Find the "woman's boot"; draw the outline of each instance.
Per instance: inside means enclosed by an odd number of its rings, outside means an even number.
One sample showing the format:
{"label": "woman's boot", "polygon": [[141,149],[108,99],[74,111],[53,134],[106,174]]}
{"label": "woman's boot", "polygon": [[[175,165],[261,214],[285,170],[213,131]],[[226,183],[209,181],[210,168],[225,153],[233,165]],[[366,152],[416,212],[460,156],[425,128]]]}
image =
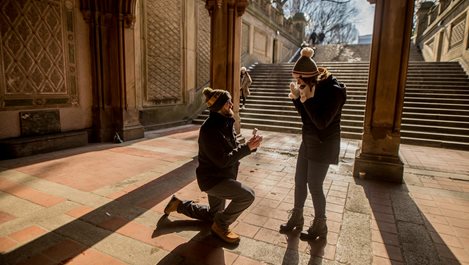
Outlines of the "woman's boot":
{"label": "woman's boot", "polygon": [[295,229],[299,229],[300,231],[303,227],[304,221],[303,213],[303,209],[302,209],[295,208],[290,211],[290,215],[289,219],[286,224],[281,224],[280,227],[280,233],[284,233],[289,232]]}
{"label": "woman's boot", "polygon": [[306,232],[301,232],[300,237],[301,240],[306,241],[311,241],[316,239],[317,238],[326,239],[327,237],[327,233],[328,231],[326,222],[327,218],[314,218],[313,223],[310,227]]}

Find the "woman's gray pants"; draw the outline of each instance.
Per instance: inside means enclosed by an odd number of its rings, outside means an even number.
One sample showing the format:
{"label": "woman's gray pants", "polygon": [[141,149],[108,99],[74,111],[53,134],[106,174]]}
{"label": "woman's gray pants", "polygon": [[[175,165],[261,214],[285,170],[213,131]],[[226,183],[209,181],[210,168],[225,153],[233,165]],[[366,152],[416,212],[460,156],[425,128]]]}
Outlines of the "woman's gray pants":
{"label": "woman's gray pants", "polygon": [[[192,218],[210,222],[215,222],[221,227],[226,229],[238,218],[240,214],[252,204],[255,198],[255,192],[250,188],[238,181],[233,179],[226,179],[205,192],[208,194],[208,199],[209,205],[203,205],[197,204],[190,200],[184,201],[178,207],[177,212]],[[231,201],[228,206],[225,208],[226,199]]]}
{"label": "woman's gray pants", "polygon": [[323,183],[327,174],[329,164],[320,163],[307,159],[305,154],[306,148],[302,145],[302,149],[300,146],[296,168],[295,181],[294,208],[303,209],[307,196],[307,189],[308,187],[312,197],[315,215],[315,218],[326,218],[326,199],[323,190]]}

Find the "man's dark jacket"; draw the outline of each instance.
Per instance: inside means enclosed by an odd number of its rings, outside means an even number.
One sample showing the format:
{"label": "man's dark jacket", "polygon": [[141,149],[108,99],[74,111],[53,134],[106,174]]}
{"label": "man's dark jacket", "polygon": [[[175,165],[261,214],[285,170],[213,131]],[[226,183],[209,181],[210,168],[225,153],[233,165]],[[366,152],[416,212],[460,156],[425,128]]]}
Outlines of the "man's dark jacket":
{"label": "man's dark jacket", "polygon": [[240,144],[236,139],[236,134],[233,126],[234,122],[234,118],[224,116],[217,112],[211,112],[208,119],[202,125],[200,129],[198,143],[199,147],[198,160],[199,164],[196,173],[199,187],[203,191],[208,190],[223,180],[229,178],[236,179],[238,174],[239,160],[252,152],[246,144]]}

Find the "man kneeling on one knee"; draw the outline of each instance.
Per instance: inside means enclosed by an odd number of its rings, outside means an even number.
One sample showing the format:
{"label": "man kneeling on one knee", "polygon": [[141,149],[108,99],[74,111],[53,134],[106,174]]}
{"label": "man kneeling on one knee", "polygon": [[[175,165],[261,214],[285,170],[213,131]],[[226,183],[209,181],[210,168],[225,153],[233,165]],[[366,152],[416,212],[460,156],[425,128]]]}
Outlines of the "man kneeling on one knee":
{"label": "man kneeling on one knee", "polygon": [[[213,222],[211,229],[212,233],[227,243],[239,244],[240,237],[230,229],[230,225],[252,204],[256,196],[252,189],[237,180],[239,165],[239,160],[255,151],[260,145],[263,137],[255,134],[243,145],[236,140],[236,134],[234,129],[233,106],[230,93],[224,90],[212,89],[207,87],[203,91],[210,114],[200,128],[198,142],[199,147],[198,158],[199,165],[196,170],[197,180],[200,189],[208,194],[208,205],[201,205],[189,200],[181,200],[173,196],[164,210],[166,215],[176,211],[189,217],[206,221]],[[232,200],[226,208],[226,200]]]}

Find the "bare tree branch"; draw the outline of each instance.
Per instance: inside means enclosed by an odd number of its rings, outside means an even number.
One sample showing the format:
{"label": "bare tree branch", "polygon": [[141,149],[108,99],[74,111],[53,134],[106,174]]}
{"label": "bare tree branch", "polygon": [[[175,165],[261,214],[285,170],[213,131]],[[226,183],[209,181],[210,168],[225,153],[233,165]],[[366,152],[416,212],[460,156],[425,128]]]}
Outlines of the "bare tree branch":
{"label": "bare tree branch", "polygon": [[352,0],[345,0],[341,1],[337,0],[321,0],[321,2],[331,2],[339,4],[345,4],[350,2]]}

